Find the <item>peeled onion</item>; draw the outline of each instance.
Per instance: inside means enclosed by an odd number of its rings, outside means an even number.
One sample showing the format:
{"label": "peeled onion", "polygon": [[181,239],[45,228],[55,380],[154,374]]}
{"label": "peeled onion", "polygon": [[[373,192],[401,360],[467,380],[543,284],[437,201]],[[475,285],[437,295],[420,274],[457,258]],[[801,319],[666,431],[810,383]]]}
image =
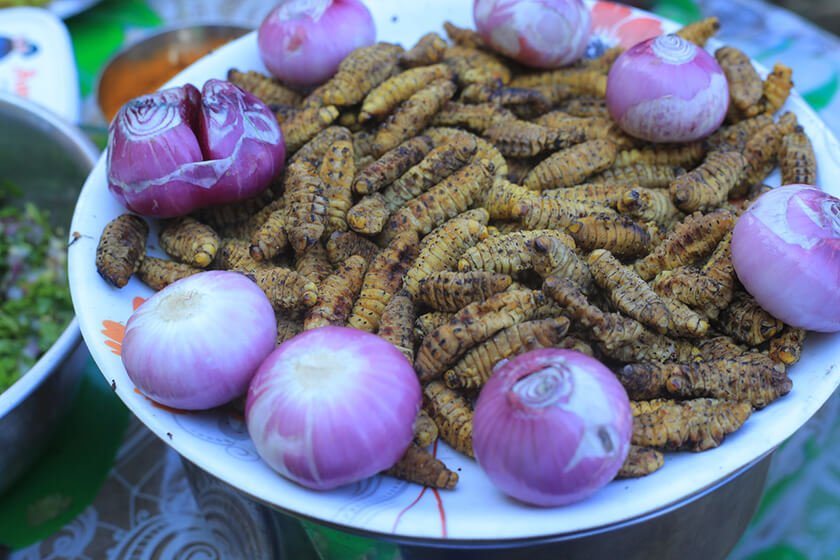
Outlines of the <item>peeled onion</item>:
{"label": "peeled onion", "polygon": [[591,29],[590,12],[581,0],[474,0],[473,10],[476,27],[483,39],[497,51],[526,65],[539,68],[556,68],[570,64],[581,58],[585,52]]}
{"label": "peeled onion", "polygon": [[269,300],[256,284],[240,273],[225,271],[205,271],[177,281],[151,296],[128,319],[122,344],[121,357],[129,378],[145,395],[159,403],[179,409],[198,410],[222,405],[245,393],[259,365],[274,348],[276,341],[276,320]]}
{"label": "peeled onion", "polygon": [[270,466],[284,476],[304,486],[315,489],[330,489],[366,478],[390,467],[401,457],[413,439],[413,424],[421,403],[421,389],[412,365],[396,347],[378,336],[356,329],[329,326],[306,331],[284,342],[261,365],[249,388],[245,411],[248,430],[259,454]]}
{"label": "peeled onion", "polygon": [[612,372],[595,359],[575,351],[548,348],[531,351],[499,364],[482,390],[476,405],[473,421],[473,447],[478,463],[495,485],[509,495],[525,502],[542,506],[564,505],[584,499],[614,478],[629,452],[632,418],[627,394]]}
{"label": "peeled onion", "polygon": [[126,208],[139,214],[158,217],[172,217],[186,214],[200,207],[237,201],[252,197],[265,189],[283,168],[285,153],[283,137],[275,116],[261,100],[227,81],[211,79],[204,84],[201,92],[191,84],[145,95],[127,102],[115,116],[109,128],[109,145],[106,163],[109,189]]}
{"label": "peeled onion", "polygon": [[268,13],[258,29],[258,49],[263,62],[272,74],[291,85],[310,86],[324,82],[334,74],[339,64],[352,50],[374,44],[376,32],[372,16],[363,3],[358,0],[284,0]]}
{"label": "peeled onion", "polygon": [[715,59],[704,50],[675,34],[658,36],[641,42],[621,54],[612,66],[608,75],[606,97],[608,109],[613,118],[626,133],[653,142],[688,142],[706,137],[719,127],[727,112],[729,101],[728,83],[722,70]]}
{"label": "peeled onion", "polygon": [[733,265],[740,281],[761,307],[777,318],[792,326],[822,332],[840,331],[840,200],[810,185],[789,185],[773,189],[760,196],[739,218],[734,228],[731,245]]}

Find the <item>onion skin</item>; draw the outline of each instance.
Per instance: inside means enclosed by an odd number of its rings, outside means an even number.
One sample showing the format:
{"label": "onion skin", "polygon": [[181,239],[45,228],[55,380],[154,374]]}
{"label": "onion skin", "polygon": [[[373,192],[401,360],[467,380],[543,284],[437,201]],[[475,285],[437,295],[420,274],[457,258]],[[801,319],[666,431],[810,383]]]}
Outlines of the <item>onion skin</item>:
{"label": "onion skin", "polygon": [[474,0],[473,11],[476,28],[484,40],[499,52],[531,67],[547,69],[557,68],[571,64],[581,58],[585,52],[591,29],[591,19],[590,12],[581,0]]}
{"label": "onion skin", "polygon": [[206,82],[200,92],[190,84],[139,97],[125,104],[116,115],[109,128],[109,146],[106,163],[109,190],[128,209],[142,215],[165,218],[183,215],[201,207],[237,201],[254,196],[266,188],[283,167],[286,152],[282,134],[273,113],[256,97],[228,82],[212,79]]}
{"label": "onion skin", "polygon": [[709,135],[719,127],[726,115],[729,103],[728,81],[716,60],[704,50],[676,35],[664,35],[643,41],[621,54],[612,66],[608,75],[606,98],[609,112],[622,129],[630,135],[653,142],[687,142],[701,139]]}
{"label": "onion skin", "polygon": [[775,317],[792,326],[820,332],[840,332],[840,229],[840,200],[812,186],[806,185],[788,185],[771,190],[760,196],[739,218],[733,230],[732,243],[732,262],[739,280],[760,306]]}
{"label": "onion skin", "polygon": [[364,4],[358,0],[286,0],[281,2],[265,17],[258,30],[258,48],[262,61],[273,75],[291,85],[310,86],[324,82],[335,73],[341,61],[354,49],[371,45],[375,42],[376,31],[372,16]]}
{"label": "onion skin", "polygon": [[284,342],[261,365],[249,388],[245,412],[248,429],[259,455],[280,474],[306,487],[321,490],[331,489],[369,477],[394,465],[413,440],[413,424],[421,404],[421,389],[412,366],[397,348],[376,335],[350,328],[329,326],[306,331]]}
{"label": "onion skin", "polygon": [[524,502],[540,506],[566,505],[586,498],[614,478],[629,452],[632,422],[629,400],[625,391],[612,372],[595,359],[572,350],[547,348],[528,352],[498,365],[493,375],[483,388],[475,408],[473,442],[476,459],[493,483],[507,494]]}
{"label": "onion skin", "polygon": [[205,271],[178,281],[151,296],[128,319],[122,344],[121,357],[130,379],[148,397],[164,405],[185,410],[200,410],[219,406],[245,393],[251,379],[266,356],[274,349],[276,337],[276,320],[269,300],[256,284],[240,273],[224,271]]}

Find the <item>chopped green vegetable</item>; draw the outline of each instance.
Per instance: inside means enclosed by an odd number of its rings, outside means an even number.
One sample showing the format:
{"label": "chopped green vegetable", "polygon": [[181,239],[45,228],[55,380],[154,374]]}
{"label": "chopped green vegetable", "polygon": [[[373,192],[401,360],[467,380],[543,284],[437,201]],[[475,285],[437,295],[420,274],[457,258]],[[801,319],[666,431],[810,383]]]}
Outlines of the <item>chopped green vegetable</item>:
{"label": "chopped green vegetable", "polygon": [[21,209],[7,204],[8,199],[20,194],[20,190],[3,181],[0,185],[0,392],[4,391],[32,366],[37,360],[57,339],[74,315],[66,275],[66,249],[63,240],[50,226],[47,213],[28,203]]}

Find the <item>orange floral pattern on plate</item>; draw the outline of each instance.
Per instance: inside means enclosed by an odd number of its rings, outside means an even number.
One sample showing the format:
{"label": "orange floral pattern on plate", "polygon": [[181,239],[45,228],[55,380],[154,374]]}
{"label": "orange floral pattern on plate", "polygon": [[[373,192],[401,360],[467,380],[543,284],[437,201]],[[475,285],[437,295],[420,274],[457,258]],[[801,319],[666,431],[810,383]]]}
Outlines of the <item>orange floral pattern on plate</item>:
{"label": "orange floral pattern on plate", "polygon": [[592,31],[586,57],[593,58],[598,56],[611,47],[618,46],[628,48],[646,39],[657,36],[664,32],[660,20],[634,13],[632,9],[627,6],[610,2],[596,2],[591,11],[592,23]]}
{"label": "orange floral pattern on plate", "polygon": [[[125,332],[125,327],[124,323],[111,320],[103,320],[102,323],[103,328],[101,332],[106,338],[104,342],[107,347],[110,348],[113,354],[120,356],[122,343]],[[135,297],[132,301],[133,310],[135,310],[146,300],[141,297]]]}

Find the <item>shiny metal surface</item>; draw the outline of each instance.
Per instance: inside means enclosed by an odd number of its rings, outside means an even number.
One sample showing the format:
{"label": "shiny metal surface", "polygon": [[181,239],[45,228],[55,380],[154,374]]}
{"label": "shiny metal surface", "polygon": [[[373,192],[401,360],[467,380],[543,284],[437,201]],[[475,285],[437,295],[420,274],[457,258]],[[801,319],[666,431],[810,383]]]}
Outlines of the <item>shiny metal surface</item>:
{"label": "shiny metal surface", "polygon": [[[357,558],[415,560],[596,560],[618,558],[625,560],[673,559],[686,560],[714,560],[726,558],[744,532],[759,503],[766,481],[772,453],[768,454],[686,500],[646,516],[585,532],[561,534],[546,538],[510,541],[471,541],[431,540],[396,538],[390,535],[353,532],[356,538],[370,540],[369,552]],[[262,504],[181,458],[195,498],[208,523],[212,523],[216,534],[227,540],[247,538],[249,557],[281,558],[311,547],[301,536],[304,530],[294,516]],[[331,529],[346,530],[339,526],[329,525]]]}
{"label": "shiny metal surface", "polygon": [[[69,226],[75,201],[86,177],[98,157],[98,150],[80,131],[46,109],[15,96],[0,94],[0,179],[11,181],[24,190],[24,199],[49,210],[52,223],[66,230]],[[29,467],[48,442],[49,437],[72,401],[87,351],[82,344],[79,328],[75,318],[67,327],[57,341],[21,379],[0,395],[0,492],[9,487],[17,477]]]}

